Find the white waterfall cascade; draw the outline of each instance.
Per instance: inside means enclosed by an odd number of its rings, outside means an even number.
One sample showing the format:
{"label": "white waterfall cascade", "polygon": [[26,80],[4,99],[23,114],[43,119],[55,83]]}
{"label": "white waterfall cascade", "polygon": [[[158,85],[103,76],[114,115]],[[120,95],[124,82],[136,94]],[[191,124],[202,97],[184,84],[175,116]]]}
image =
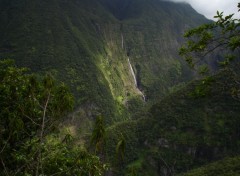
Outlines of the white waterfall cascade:
{"label": "white waterfall cascade", "polygon": [[124,38],[122,32],[121,35],[121,39],[122,43],[121,41],[122,47],[123,50],[124,48]]}
{"label": "white waterfall cascade", "polygon": [[130,60],[128,56],[128,61],[131,73],[133,77],[134,81],[135,87],[137,87],[137,80],[132,66]]}
{"label": "white waterfall cascade", "polygon": [[130,61],[129,57],[128,56],[128,61],[131,73],[134,80],[134,82],[135,86],[141,95],[145,103],[146,99],[146,98],[142,91],[138,88],[136,76],[134,72],[133,68]]}
{"label": "white waterfall cascade", "polygon": [[[133,77],[135,86],[139,93],[142,97],[143,101],[146,102],[146,98],[143,92],[138,88],[136,76],[134,72],[133,68],[130,61],[129,56],[128,58],[128,62],[132,76]],[[122,33],[121,34],[121,41],[122,49],[124,49],[124,37]]]}

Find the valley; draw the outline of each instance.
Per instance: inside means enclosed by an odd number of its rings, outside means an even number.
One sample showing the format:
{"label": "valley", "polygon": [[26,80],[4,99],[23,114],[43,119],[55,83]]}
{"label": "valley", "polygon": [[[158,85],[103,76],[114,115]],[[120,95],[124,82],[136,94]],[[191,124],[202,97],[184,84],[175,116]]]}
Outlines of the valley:
{"label": "valley", "polygon": [[[203,24],[214,23],[195,11],[189,4],[158,0],[9,0],[0,0],[0,74],[0,97],[9,101],[9,105],[3,101],[1,105],[8,110],[2,109],[0,115],[1,119],[15,117],[9,112],[17,110],[18,115],[24,112],[21,117],[24,121],[0,121],[0,125],[4,130],[0,131],[0,137],[4,138],[0,146],[0,153],[6,154],[1,158],[0,169],[0,174],[14,175],[14,164],[21,167],[16,172],[27,170],[21,174],[38,175],[44,172],[48,175],[101,175],[100,171],[106,175],[148,176],[199,175],[207,173],[207,176],[227,163],[222,173],[240,175],[239,168],[240,131],[240,103],[238,97],[239,79],[238,60],[227,69],[219,69],[217,63],[222,61],[224,51],[214,53],[209,57],[211,61],[202,62],[209,65],[214,72],[206,76],[202,75],[179,55],[179,49],[188,41],[183,36],[186,31]],[[74,96],[75,103],[70,105],[66,114],[64,110],[65,104],[58,99],[59,107],[55,105],[55,98],[59,98],[56,93],[66,93],[63,99],[72,104]],[[81,164],[85,168],[84,172],[80,169],[69,171],[79,153],[82,158],[89,158],[78,162],[80,168]],[[14,125],[19,124],[18,133],[24,135],[22,142],[16,142],[17,139],[10,130]],[[47,130],[45,118],[50,117],[60,116]],[[40,133],[43,150],[36,150],[38,143],[36,138]],[[9,92],[10,96],[19,97],[13,107],[8,108],[11,104],[12,98],[6,98]],[[33,159],[40,162],[35,165],[26,167],[23,163],[27,163]],[[4,59],[12,59],[16,63],[16,67],[8,63]],[[23,155],[29,149],[36,158]],[[4,160],[11,151],[13,162]],[[16,72],[16,88],[12,74]],[[29,103],[21,109],[20,104],[24,102]],[[21,130],[29,127],[33,132]],[[51,78],[57,79],[52,84]],[[32,110],[27,106],[34,105]],[[28,67],[26,71],[20,67]],[[29,84],[33,89],[27,88]],[[9,90],[14,90],[11,95]],[[54,110],[48,110],[48,106]],[[11,81],[7,81],[10,76]],[[95,169],[91,168],[96,165]]]}

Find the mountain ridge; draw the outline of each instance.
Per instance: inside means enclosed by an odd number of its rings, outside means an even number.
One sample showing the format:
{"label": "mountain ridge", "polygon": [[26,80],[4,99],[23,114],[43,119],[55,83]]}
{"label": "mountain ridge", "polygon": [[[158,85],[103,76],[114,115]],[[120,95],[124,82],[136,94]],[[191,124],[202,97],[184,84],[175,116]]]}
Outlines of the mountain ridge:
{"label": "mountain ridge", "polygon": [[[129,102],[139,102],[142,98],[135,86],[127,60],[130,56],[132,66],[137,79],[139,89],[143,91],[148,101],[154,101],[161,98],[169,92],[169,89],[177,84],[191,79],[191,72],[179,57],[176,48],[178,48],[183,40],[181,36],[185,29],[195,26],[204,22],[208,21],[200,15],[195,12],[189,5],[158,1],[125,1],[132,2],[128,5],[129,11],[124,12],[127,18],[120,20],[106,10],[108,8],[107,3],[116,3],[105,0],[99,1],[74,0],[68,1],[63,0],[57,1],[40,1],[36,0],[32,1],[26,0],[20,2],[15,0],[0,0],[1,15],[0,20],[2,24],[0,28],[1,35],[0,40],[0,58],[15,58],[17,65],[29,67],[35,72],[43,73],[47,71],[50,72],[69,85],[77,98],[77,106],[81,105],[87,107],[93,107],[87,110],[85,114],[105,114],[108,123],[130,118],[129,109],[131,109]],[[135,13],[135,12],[140,9],[139,13]]]}

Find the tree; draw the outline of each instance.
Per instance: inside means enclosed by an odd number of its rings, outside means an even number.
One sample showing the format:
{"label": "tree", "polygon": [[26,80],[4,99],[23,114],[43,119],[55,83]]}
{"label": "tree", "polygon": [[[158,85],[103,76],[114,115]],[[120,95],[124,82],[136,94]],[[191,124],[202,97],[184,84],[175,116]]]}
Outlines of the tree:
{"label": "tree", "polygon": [[104,121],[102,116],[98,116],[96,119],[94,127],[91,138],[91,144],[95,146],[95,153],[102,152],[105,141],[105,130]]}
{"label": "tree", "polygon": [[[214,18],[218,21],[211,23],[202,25],[196,28],[190,30],[185,33],[183,37],[187,38],[187,42],[180,48],[179,53],[182,57],[183,56],[190,66],[193,67],[201,65],[204,57],[213,52],[217,50],[219,51],[223,51],[225,60],[219,61],[219,64],[224,66],[229,64],[233,59],[239,56],[240,42],[240,19],[234,18],[234,14],[231,14],[224,17],[223,12],[217,12],[217,14]],[[202,74],[207,71],[206,67],[199,67]],[[237,7],[240,9],[240,2]]]}
{"label": "tree", "polygon": [[[240,47],[240,19],[234,18],[234,14],[224,16],[222,12],[217,11],[217,15],[213,17],[216,18],[216,22],[213,22],[208,24],[204,24],[196,28],[190,30],[185,33],[184,36],[188,41],[180,48],[179,53],[187,62],[192,68],[197,68],[200,74],[206,74],[209,70],[209,65],[205,64],[207,55],[218,52],[224,55],[224,59],[217,58],[219,65],[231,72],[232,77],[234,81],[233,83],[234,87],[230,90],[232,97],[239,101],[240,99],[240,81],[237,75],[238,68],[239,64],[234,63],[233,60],[239,61]],[[202,82],[202,85],[199,87],[201,90],[200,94],[205,96],[206,89],[209,85],[209,81],[208,81],[210,77],[206,77]],[[238,3],[238,7],[240,12],[240,3]],[[231,67],[228,65],[231,64]]]}
{"label": "tree", "polygon": [[4,60],[0,62],[0,120],[0,175],[75,175],[100,175],[105,170],[105,166],[100,161],[98,157],[87,152],[72,144],[69,145],[65,140],[62,141],[55,131],[60,121],[67,113],[73,109],[74,100],[72,95],[64,83],[57,83],[49,73],[43,77],[28,73],[30,71],[25,68],[17,68],[12,60]]}
{"label": "tree", "polygon": [[126,147],[126,141],[123,135],[121,133],[121,137],[118,142],[116,147],[116,151],[117,159],[118,157],[120,161],[123,161],[124,159],[124,155]]}

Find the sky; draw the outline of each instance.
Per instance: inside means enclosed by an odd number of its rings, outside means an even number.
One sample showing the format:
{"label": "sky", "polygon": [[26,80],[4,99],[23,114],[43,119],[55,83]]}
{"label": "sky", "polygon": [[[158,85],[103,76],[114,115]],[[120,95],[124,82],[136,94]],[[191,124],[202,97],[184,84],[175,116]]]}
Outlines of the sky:
{"label": "sky", "polygon": [[180,2],[186,2],[190,4],[195,10],[206,17],[212,20],[214,15],[215,17],[217,10],[221,12],[223,11],[225,15],[228,15],[233,13],[237,14],[234,16],[240,18],[240,12],[238,12],[238,10],[237,6],[240,1],[240,0],[171,0],[169,1]]}

